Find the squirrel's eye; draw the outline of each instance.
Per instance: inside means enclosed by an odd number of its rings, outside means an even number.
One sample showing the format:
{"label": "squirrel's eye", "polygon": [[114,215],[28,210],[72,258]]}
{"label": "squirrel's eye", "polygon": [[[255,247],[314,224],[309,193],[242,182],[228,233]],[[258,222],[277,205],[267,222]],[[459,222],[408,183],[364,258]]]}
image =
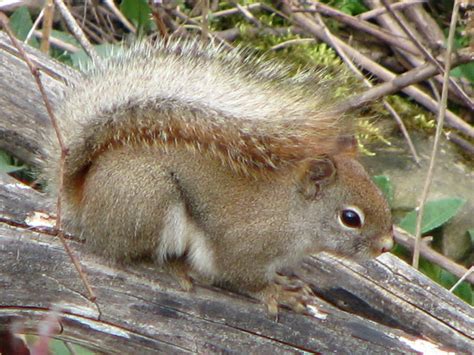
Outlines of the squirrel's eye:
{"label": "squirrel's eye", "polygon": [[357,229],[362,227],[364,223],[364,215],[362,211],[356,207],[350,206],[352,207],[347,207],[342,210],[339,215],[339,221],[344,227],[352,229]]}

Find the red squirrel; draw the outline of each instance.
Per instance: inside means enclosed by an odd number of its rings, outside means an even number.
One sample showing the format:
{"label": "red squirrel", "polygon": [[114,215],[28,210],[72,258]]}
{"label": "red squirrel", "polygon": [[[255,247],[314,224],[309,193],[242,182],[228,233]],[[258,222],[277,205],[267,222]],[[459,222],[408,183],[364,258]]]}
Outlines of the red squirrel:
{"label": "red squirrel", "polygon": [[[351,113],[339,111],[334,94],[338,84],[311,70],[295,72],[294,67],[249,56],[238,50],[230,51],[190,41],[176,41],[165,44],[137,44],[93,65],[82,78],[68,89],[57,112],[61,131],[68,151],[63,172],[64,186],[62,201],[66,231],[84,236],[89,249],[111,260],[128,263],[150,258],[158,264],[170,266],[185,288],[190,288],[190,276],[252,296],[263,301],[271,313],[277,313],[279,304],[298,310],[302,309],[302,297],[275,281],[277,271],[297,264],[304,256],[324,251],[346,258],[362,260],[375,257],[393,246],[391,213],[388,204],[357,159],[351,138],[354,134]],[[60,149],[52,131],[46,142],[48,155],[43,168],[52,193],[57,193]]]}

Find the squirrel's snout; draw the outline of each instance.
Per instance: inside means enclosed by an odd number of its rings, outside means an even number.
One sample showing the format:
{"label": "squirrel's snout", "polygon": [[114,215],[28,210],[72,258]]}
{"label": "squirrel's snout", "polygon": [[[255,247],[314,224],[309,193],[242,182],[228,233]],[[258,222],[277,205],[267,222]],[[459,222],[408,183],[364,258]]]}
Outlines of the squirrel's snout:
{"label": "squirrel's snout", "polygon": [[379,249],[380,253],[384,253],[389,251],[393,248],[394,244],[393,235],[394,234],[390,233],[381,238],[379,246]]}

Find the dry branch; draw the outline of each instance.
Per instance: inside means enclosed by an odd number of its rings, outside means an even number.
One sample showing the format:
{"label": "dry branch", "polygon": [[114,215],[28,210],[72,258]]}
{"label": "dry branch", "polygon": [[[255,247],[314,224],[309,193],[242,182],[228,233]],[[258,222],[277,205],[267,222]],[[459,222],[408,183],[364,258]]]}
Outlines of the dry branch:
{"label": "dry branch", "polygon": [[[422,41],[418,40],[411,30],[405,23],[401,17],[394,11],[390,8],[390,4],[386,0],[382,0],[382,2],[387,9],[390,14],[397,23],[425,57],[425,59],[433,64],[438,68],[438,72],[444,76],[445,76],[444,68],[441,64],[421,42]],[[474,104],[472,100],[461,88],[454,79],[448,76],[447,79],[450,85],[452,85],[453,89],[465,102],[470,109],[474,109]],[[445,85],[443,81],[443,86]]]}
{"label": "dry branch", "polygon": [[[357,50],[340,39],[334,38],[335,42],[360,66],[372,73],[384,81],[390,81],[395,79],[396,75],[382,66],[374,62]],[[291,17],[292,21],[308,33],[330,45],[331,41],[327,36],[323,27],[317,24],[314,20],[305,14],[292,12],[287,0],[281,1],[284,12]],[[402,91],[427,108],[434,113],[438,113],[438,103],[425,93],[416,87],[411,85],[402,89]],[[474,128],[452,112],[448,110],[446,112],[446,125],[459,130],[470,137],[474,137]]]}
{"label": "dry branch", "polygon": [[[395,77],[391,80],[380,84],[368,90],[347,102],[347,109],[358,107],[364,103],[373,101],[385,96],[396,93],[411,85],[419,83],[428,79],[438,74],[437,69],[432,63],[426,63],[417,67]],[[473,61],[474,61],[474,52],[467,48],[462,50],[456,55],[452,57],[453,67]]]}
{"label": "dry branch", "polygon": [[[392,33],[396,36],[405,36],[406,32],[410,33],[410,38],[413,39],[418,48],[422,48],[421,51],[427,56],[431,58],[433,57],[430,53],[424,46],[422,42],[421,34],[413,29],[411,24],[407,23],[401,15],[396,15],[396,18],[393,18],[393,10],[392,13],[385,14],[377,17],[376,21],[384,28]],[[392,47],[392,48],[404,58],[409,65],[405,65],[410,69],[412,67],[416,68],[424,63],[423,57],[413,55],[407,51]],[[457,94],[460,92],[460,97],[466,102],[465,104],[470,108],[472,108],[472,100],[464,93],[457,83],[456,86],[450,85],[450,89],[454,88],[453,92]],[[383,7],[382,3],[386,0],[365,0],[366,5],[372,8],[376,8]],[[435,81],[442,85],[443,81],[442,75],[435,76]],[[433,26],[433,33],[437,33],[436,28],[438,26]],[[450,82],[454,82],[454,78],[450,78]],[[430,16],[425,16],[423,17],[427,18]],[[402,64],[405,62],[401,60]]]}
{"label": "dry branch", "polygon": [[97,61],[98,56],[95,49],[91,44],[85,35],[81,27],[79,26],[67,7],[62,0],[54,0],[55,5],[56,5],[58,10],[66,23],[68,27],[71,32],[81,45],[89,57]]}
{"label": "dry branch", "polygon": [[[414,5],[427,2],[429,0],[413,0],[409,1],[405,0],[406,1],[402,1],[391,4],[390,7],[394,10],[399,10],[407,8],[414,7]],[[385,13],[388,9],[381,7],[375,9],[367,11],[363,13],[358,15],[357,17],[363,20],[368,20],[381,15]]]}
{"label": "dry branch", "polygon": [[356,17],[351,16],[322,3],[316,2],[311,2],[311,6],[309,9],[299,8],[292,8],[292,12],[315,12],[320,13],[323,15],[332,17],[345,24],[359,30],[367,33],[382,41],[413,54],[418,54],[419,50],[414,45],[409,42],[405,36],[395,36],[388,31],[381,29],[367,21],[364,21]]}

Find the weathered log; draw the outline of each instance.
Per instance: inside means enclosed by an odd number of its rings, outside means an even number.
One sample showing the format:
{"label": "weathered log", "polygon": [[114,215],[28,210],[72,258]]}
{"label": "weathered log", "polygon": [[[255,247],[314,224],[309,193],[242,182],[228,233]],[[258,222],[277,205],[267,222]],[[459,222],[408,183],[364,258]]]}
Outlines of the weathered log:
{"label": "weathered log", "polygon": [[16,182],[8,177],[3,177],[0,186],[0,280],[1,287],[0,308],[0,329],[15,320],[21,322],[25,332],[36,332],[38,323],[53,305],[62,310],[60,321],[62,331],[56,337],[107,352],[138,350],[142,353],[158,351],[169,352],[200,352],[247,351],[280,353],[305,351],[332,352],[410,352],[415,350],[415,340],[425,339],[427,345],[468,353],[472,345],[474,320],[471,308],[393,256],[387,256],[362,266],[326,257],[309,259],[304,266],[303,276],[312,286],[315,291],[334,305],[316,298],[311,303],[323,313],[313,316],[296,314],[290,311],[282,311],[278,321],[269,318],[261,305],[245,297],[207,286],[199,286],[192,292],[181,291],[174,280],[163,271],[151,265],[139,265],[125,269],[108,265],[96,257],[84,253],[81,242],[69,241],[78,256],[98,298],[95,303],[88,300],[83,287],[67,255],[56,238],[48,234],[48,227],[43,233],[31,230],[34,212],[49,212],[43,195]]}
{"label": "weathered log", "polygon": [[[0,149],[10,152],[23,161],[34,165],[36,162],[35,155],[42,156],[41,144],[42,140],[41,132],[51,125],[43,101],[30,71],[5,34],[0,31]],[[44,83],[49,98],[53,105],[57,103],[66,84],[78,76],[77,72],[57,62],[50,59],[40,52],[26,46],[26,50],[33,63],[40,68],[41,78]]]}
{"label": "weathered log", "polygon": [[[81,241],[74,238],[68,242],[79,257],[97,297],[97,302],[88,301],[79,278],[61,244],[46,226],[39,228],[35,221],[38,212],[52,213],[50,205],[43,194],[24,186],[7,176],[0,177],[0,332],[14,322],[20,322],[24,332],[36,333],[38,324],[53,305],[61,309],[60,330],[55,337],[84,345],[105,352],[135,353],[228,352],[288,353],[299,352],[379,353],[403,353],[419,351],[421,346],[467,353],[471,352],[474,339],[474,312],[472,308],[395,257],[388,254],[376,261],[360,265],[325,256],[309,258],[297,274],[311,285],[316,294],[324,299],[313,297],[306,316],[282,310],[278,322],[268,317],[263,307],[251,299],[209,286],[199,285],[191,292],[181,291],[175,281],[165,272],[153,265],[115,266],[85,252]],[[37,133],[48,124],[47,115],[30,73],[0,32],[0,146],[27,162],[35,163],[34,154],[41,154],[41,135]],[[77,73],[30,49],[33,59],[43,71],[42,76],[53,103],[58,102],[62,88],[69,80],[73,80]]]}

